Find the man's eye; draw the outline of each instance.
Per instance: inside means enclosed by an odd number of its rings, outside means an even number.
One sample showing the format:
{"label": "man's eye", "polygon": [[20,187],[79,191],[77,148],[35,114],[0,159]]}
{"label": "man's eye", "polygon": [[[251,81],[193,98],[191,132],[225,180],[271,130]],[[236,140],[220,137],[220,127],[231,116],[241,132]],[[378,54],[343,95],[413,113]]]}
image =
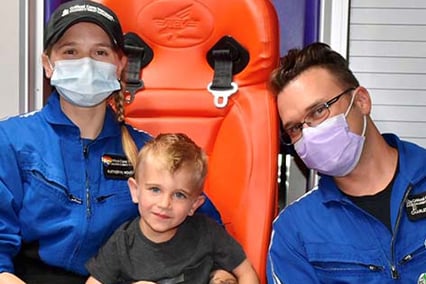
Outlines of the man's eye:
{"label": "man's eye", "polygon": [[311,114],[311,115],[313,119],[322,117],[327,110],[327,107],[324,105],[323,105],[319,107],[314,110]]}
{"label": "man's eye", "polygon": [[299,135],[298,134],[302,128],[302,125],[300,124],[296,125],[295,125],[287,128],[286,131],[290,137],[294,137],[295,135]]}

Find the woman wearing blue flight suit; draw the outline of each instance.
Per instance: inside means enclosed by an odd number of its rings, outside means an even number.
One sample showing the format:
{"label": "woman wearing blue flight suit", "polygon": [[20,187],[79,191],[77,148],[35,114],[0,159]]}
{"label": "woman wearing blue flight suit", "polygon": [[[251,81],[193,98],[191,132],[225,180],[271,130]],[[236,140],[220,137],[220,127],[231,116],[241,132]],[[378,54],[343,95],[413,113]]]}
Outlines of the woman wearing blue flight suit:
{"label": "woman wearing blue flight suit", "polygon": [[[127,61],[124,53],[122,31],[116,15],[102,4],[86,1],[71,1],[60,6],[53,14],[46,28],[44,43],[45,49],[42,60],[46,76],[55,89],[50,96],[46,105],[39,111],[10,118],[0,123],[0,283],[84,283],[87,273],[84,265],[120,224],[138,214],[137,207],[132,203],[127,185],[127,178],[133,174],[133,169],[129,160],[145,142],[151,139],[150,135],[124,124],[124,97],[119,79]],[[217,213],[209,201],[207,212]]]}

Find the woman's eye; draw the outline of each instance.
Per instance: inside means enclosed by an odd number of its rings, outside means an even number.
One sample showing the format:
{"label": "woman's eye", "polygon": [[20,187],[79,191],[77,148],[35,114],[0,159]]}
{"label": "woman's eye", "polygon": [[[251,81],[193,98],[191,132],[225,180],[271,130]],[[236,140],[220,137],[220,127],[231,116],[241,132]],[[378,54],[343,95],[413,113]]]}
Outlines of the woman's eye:
{"label": "woman's eye", "polygon": [[108,52],[105,50],[98,50],[97,52],[96,50],[96,55],[99,56],[108,56]]}
{"label": "woman's eye", "polygon": [[73,49],[68,49],[64,51],[63,54],[68,55],[72,55],[76,54],[76,51]]}

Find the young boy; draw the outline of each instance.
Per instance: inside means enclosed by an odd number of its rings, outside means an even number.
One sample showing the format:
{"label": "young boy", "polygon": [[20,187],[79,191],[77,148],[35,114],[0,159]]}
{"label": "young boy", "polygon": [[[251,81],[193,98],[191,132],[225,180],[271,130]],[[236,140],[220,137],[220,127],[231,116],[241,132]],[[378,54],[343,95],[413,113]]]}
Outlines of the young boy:
{"label": "young boy", "polygon": [[216,266],[232,272],[240,283],[259,283],[257,275],[247,258],[241,246],[219,225],[213,220],[201,214],[194,215],[195,210],[204,203],[203,188],[207,170],[207,158],[203,150],[184,134],[161,134],[153,140],[147,143],[139,153],[135,170],[135,178],[129,178],[128,182],[133,202],[137,203],[140,216],[134,220],[123,224],[100,250],[98,254],[86,264],[91,276],[86,283],[115,283],[145,281],[140,283],[189,283],[200,284],[209,282],[210,273]]}

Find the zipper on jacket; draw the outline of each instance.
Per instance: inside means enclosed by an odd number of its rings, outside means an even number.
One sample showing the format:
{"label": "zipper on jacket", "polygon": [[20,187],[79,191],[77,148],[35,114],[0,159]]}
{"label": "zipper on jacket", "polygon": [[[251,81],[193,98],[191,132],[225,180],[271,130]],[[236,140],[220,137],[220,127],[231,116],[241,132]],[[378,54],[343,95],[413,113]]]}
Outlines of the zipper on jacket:
{"label": "zipper on jacket", "polygon": [[370,264],[369,266],[368,264],[368,269],[373,272],[381,271],[385,268],[382,266],[381,266]]}
{"label": "zipper on jacket", "polygon": [[109,195],[100,196],[96,198],[96,201],[101,203],[102,202],[115,195],[113,194],[107,194]]}
{"label": "zipper on jacket", "polygon": [[380,265],[363,263],[364,262],[358,262],[354,261],[346,264],[350,266],[335,267],[335,266],[331,267],[331,268],[327,265],[323,265],[322,262],[314,262],[312,263],[314,267],[321,270],[332,271],[350,271],[355,269],[356,270],[361,268],[363,269],[367,269],[372,272],[379,272],[385,270],[385,267]]}
{"label": "zipper on jacket", "polygon": [[399,279],[399,273],[397,270],[395,263],[396,262],[395,257],[395,243],[400,223],[402,212],[407,198],[412,189],[412,185],[410,183],[405,193],[402,201],[400,204],[397,218],[396,222],[395,229],[392,235],[391,248],[391,273],[392,279]]}
{"label": "zipper on jacket", "polygon": [[404,264],[408,262],[413,258],[413,254],[409,254],[407,255],[402,259],[401,264]]}
{"label": "zipper on jacket", "polygon": [[88,147],[86,144],[83,149],[83,155],[86,160],[88,157]]}
{"label": "zipper on jacket", "polygon": [[[88,219],[91,215],[91,210],[90,205],[91,207],[90,196],[90,183],[87,168],[87,164],[85,166],[85,182],[86,200],[87,200],[86,207],[86,211],[87,217]],[[88,145],[84,145],[83,150],[83,155],[85,160],[87,161],[89,154],[89,147]]]}
{"label": "zipper on jacket", "polygon": [[67,188],[57,183],[47,179],[38,171],[34,170],[32,170],[33,175],[44,182],[45,183],[58,188],[62,189],[63,193],[65,194],[69,201],[74,202],[72,203],[82,204],[82,200],[72,194],[68,192]]}
{"label": "zipper on jacket", "polygon": [[413,259],[413,258],[422,253],[425,253],[425,248],[426,242],[425,245],[423,245],[420,247],[416,249],[412,252],[403,257],[401,261],[400,260],[400,265],[403,265],[407,263]]}
{"label": "zipper on jacket", "polygon": [[82,200],[78,198],[72,194],[68,194],[68,198],[70,201],[81,205],[82,204]]}

